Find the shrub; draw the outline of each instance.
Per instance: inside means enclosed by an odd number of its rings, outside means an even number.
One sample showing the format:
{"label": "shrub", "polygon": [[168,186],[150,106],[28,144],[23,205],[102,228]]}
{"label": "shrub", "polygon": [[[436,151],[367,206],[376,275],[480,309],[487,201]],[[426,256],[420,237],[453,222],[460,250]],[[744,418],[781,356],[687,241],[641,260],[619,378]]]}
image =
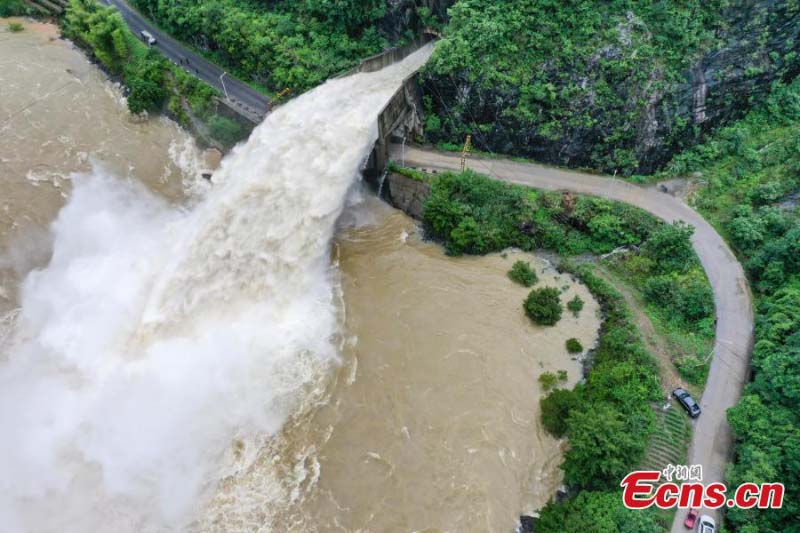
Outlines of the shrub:
{"label": "shrub", "polygon": [[212,136],[226,146],[232,146],[241,139],[242,129],[239,123],[231,119],[216,115],[209,120],[209,129]]}
{"label": "shrub", "polygon": [[554,325],[560,320],[563,310],[559,297],[560,291],[552,287],[535,289],[530,292],[524,303],[524,308],[528,317],[537,324],[550,326]]}
{"label": "shrub", "polygon": [[557,375],[551,372],[544,372],[539,376],[538,380],[544,391],[547,392],[554,388],[558,380]]}
{"label": "shrub", "polygon": [[680,276],[676,274],[657,276],[648,279],[644,285],[644,294],[647,302],[660,308],[666,315],[688,322],[695,321],[709,317],[713,314],[713,292],[703,278],[690,274]]}
{"label": "shrub", "polygon": [[575,297],[567,303],[567,309],[573,313],[577,317],[584,306],[583,300],[576,294]]}
{"label": "shrub", "polygon": [[13,33],[17,33],[22,31],[24,30],[24,26],[20,23],[16,22],[9,22],[8,27],[9,31]]}
{"label": "shrub", "polygon": [[538,277],[528,262],[518,260],[513,265],[508,275],[511,280],[526,287],[530,287],[538,281]]}
{"label": "shrub", "polygon": [[547,397],[540,399],[541,417],[544,428],[550,433],[556,437],[563,437],[568,428],[566,422],[568,416],[571,409],[581,404],[578,392],[562,389],[555,389]]}
{"label": "shrub", "polygon": [[575,338],[571,338],[566,341],[566,347],[568,352],[573,354],[576,353],[580,353],[583,351],[583,347],[581,343]]}

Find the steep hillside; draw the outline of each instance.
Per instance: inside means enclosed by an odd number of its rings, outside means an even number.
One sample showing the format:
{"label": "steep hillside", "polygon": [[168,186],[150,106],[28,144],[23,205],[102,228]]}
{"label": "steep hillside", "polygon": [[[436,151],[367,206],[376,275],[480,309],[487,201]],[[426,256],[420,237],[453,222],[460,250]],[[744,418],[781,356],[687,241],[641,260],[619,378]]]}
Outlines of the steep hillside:
{"label": "steep hillside", "polygon": [[426,72],[427,134],[430,141],[460,143],[469,132],[478,148],[566,165],[629,173],[648,173],[661,167],[677,150],[697,143],[707,131],[738,117],[767,93],[773,81],[792,78],[800,66],[797,52],[800,29],[800,4],[795,0],[780,1],[720,0],[701,2],[607,0],[600,2],[585,0],[528,2],[520,0],[459,0],[450,10],[444,38]]}

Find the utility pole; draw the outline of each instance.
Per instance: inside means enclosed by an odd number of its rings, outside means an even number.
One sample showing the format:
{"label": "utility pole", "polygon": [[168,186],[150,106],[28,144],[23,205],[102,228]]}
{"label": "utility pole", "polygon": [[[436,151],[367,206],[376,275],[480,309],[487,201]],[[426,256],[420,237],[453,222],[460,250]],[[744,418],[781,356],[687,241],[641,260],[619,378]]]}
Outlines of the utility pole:
{"label": "utility pole", "polygon": [[616,183],[616,177],[618,169],[615,169],[614,173],[613,174],[611,182],[605,196],[606,196],[606,199],[609,199],[611,193],[615,187],[614,187]]}
{"label": "utility pole", "polygon": [[471,147],[471,135],[467,134],[464,146],[462,150],[461,157],[461,172],[465,172],[466,159],[470,151]]}
{"label": "utility pole", "polygon": [[220,75],[219,79],[220,79],[225,95],[227,101],[228,100],[230,99],[228,94],[227,91],[226,87],[224,83],[224,79],[223,79],[226,74],[226,72],[224,72]]}

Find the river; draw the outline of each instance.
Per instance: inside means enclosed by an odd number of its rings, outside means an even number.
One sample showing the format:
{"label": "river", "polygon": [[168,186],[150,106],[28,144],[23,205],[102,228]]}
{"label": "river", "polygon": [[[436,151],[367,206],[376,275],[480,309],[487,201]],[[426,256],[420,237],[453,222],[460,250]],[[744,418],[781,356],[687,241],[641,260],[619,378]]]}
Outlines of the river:
{"label": "river", "polygon": [[[581,367],[563,348],[570,336],[591,347],[599,325],[597,305],[586,290],[533,255],[513,251],[482,257],[448,258],[437,245],[424,241],[415,222],[347,183],[365,147],[338,146],[326,154],[327,137],[309,139],[318,161],[290,147],[258,157],[258,164],[275,169],[288,160],[286,179],[271,187],[236,163],[254,164],[259,135],[226,159],[211,184],[199,176],[206,163],[190,137],[166,119],[130,120],[118,90],[65,41],[55,40],[52,26],[28,24],[21,34],[0,33],[0,276],[1,383],[24,382],[26,390],[10,386],[0,397],[0,425],[20,425],[19,410],[29,418],[0,449],[18,462],[7,466],[24,484],[0,483],[0,524],[8,531],[75,531],[88,528],[121,531],[511,531],[520,512],[530,512],[544,504],[560,482],[561,444],[544,433],[538,420],[539,374],[567,370],[567,387],[577,383]],[[527,290],[510,282],[505,273],[520,256],[534,264],[542,284],[563,288],[565,300],[578,293],[587,304],[578,318],[568,313],[553,329],[531,325],[520,308]],[[327,113],[321,101],[296,104],[256,131],[299,128],[302,114]],[[328,197],[307,203],[315,178],[326,182]],[[354,113],[349,139],[370,138]],[[375,103],[362,103],[361,114],[379,105],[384,85],[374,85]]]}

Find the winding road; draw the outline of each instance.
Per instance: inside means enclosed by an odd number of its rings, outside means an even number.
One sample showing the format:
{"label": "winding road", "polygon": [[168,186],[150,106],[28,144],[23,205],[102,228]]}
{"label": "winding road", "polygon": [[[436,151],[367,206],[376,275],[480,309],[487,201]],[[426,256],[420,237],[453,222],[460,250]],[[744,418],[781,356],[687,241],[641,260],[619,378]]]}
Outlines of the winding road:
{"label": "winding road", "polygon": [[[653,187],[643,187],[606,177],[501,159],[488,159],[471,156],[467,161],[467,168],[500,180],[548,190],[566,190],[603,197],[637,206],[668,222],[682,220],[694,226],[693,245],[713,288],[717,318],[715,346],[706,386],[700,401],[702,414],[694,423],[693,436],[686,463],[703,465],[703,483],[723,481],[726,465],[731,456],[732,436],[725,412],[737,402],[748,376],[753,337],[752,298],[744,271],[733,253],[715,229],[696,212],[680,200]],[[433,171],[456,170],[460,169],[460,155],[408,146],[391,145],[390,158],[407,166]],[[671,530],[675,533],[686,531],[683,525],[684,512],[678,511]],[[719,525],[720,513],[710,510],[701,510],[705,514],[715,516]]]}
{"label": "winding road", "polygon": [[257,124],[261,122],[268,110],[269,98],[251,87],[244,82],[231,76],[218,66],[210,62],[181,43],[160,30],[153,24],[123,0],[100,0],[105,4],[116,8],[120,13],[128,26],[137,37],[141,36],[140,32],[145,30],[151,33],[158,42],[153,46],[174,63],[193,75],[220,91],[225,97],[226,103],[234,110],[251,121]]}

